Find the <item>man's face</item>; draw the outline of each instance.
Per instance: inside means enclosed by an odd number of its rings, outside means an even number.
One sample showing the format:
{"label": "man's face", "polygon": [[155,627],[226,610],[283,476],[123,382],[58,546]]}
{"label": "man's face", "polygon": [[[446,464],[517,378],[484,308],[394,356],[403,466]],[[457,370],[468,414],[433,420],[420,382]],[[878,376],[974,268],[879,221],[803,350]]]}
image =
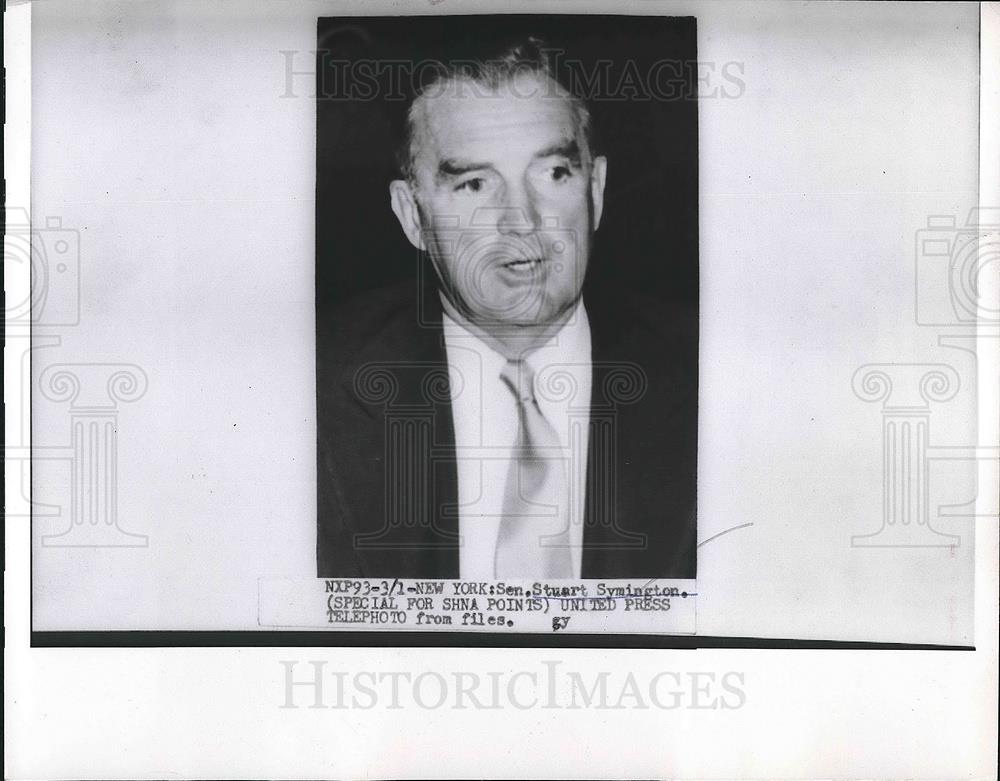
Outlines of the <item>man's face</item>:
{"label": "man's face", "polygon": [[412,244],[429,252],[450,303],[464,316],[481,327],[545,325],[556,320],[576,303],[584,280],[593,234],[601,217],[606,161],[600,157],[592,159],[577,123],[572,103],[544,77],[526,73],[492,93],[462,82],[420,101],[415,119],[416,151],[413,182],[394,181],[391,189],[393,209]]}

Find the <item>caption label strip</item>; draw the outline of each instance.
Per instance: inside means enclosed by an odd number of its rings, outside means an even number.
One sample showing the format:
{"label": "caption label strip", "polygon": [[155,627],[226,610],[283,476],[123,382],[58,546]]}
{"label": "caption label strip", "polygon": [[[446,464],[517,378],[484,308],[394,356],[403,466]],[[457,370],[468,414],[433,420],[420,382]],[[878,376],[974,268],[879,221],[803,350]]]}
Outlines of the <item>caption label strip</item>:
{"label": "caption label strip", "polygon": [[332,579],[263,579],[259,580],[258,623],[265,628],[321,628],[337,630],[543,632],[590,633],[695,634],[697,588],[695,580],[498,581],[336,578]]}

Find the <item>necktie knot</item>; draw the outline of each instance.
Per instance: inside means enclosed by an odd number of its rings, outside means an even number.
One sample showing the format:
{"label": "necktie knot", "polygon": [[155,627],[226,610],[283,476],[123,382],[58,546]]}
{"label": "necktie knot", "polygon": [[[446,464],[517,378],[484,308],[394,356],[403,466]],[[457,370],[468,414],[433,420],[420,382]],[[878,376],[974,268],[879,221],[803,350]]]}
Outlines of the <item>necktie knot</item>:
{"label": "necktie knot", "polygon": [[534,372],[530,365],[524,360],[510,360],[504,365],[500,375],[501,379],[511,391],[519,402],[526,405],[532,404],[535,400],[534,391]]}

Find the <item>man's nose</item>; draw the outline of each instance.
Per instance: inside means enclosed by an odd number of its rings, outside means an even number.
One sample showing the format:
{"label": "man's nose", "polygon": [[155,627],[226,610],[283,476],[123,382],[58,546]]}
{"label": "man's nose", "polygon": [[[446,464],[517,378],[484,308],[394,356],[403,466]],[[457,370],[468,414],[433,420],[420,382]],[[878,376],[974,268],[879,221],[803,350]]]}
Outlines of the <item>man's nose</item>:
{"label": "man's nose", "polygon": [[540,217],[532,196],[525,187],[507,187],[505,191],[503,201],[500,205],[498,220],[498,229],[501,234],[510,235],[521,235],[533,233],[540,225]]}

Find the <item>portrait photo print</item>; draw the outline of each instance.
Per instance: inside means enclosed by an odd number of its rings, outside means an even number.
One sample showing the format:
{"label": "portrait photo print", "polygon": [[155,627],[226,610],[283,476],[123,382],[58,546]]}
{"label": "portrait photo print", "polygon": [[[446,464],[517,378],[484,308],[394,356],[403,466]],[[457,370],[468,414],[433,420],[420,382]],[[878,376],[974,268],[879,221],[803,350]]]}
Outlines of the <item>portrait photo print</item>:
{"label": "portrait photo print", "polygon": [[692,579],[696,576],[698,393],[698,160],[696,20],[691,17],[511,16],[319,19],[317,44],[316,309],[317,475],[317,573],[320,578],[392,578],[493,580]]}
{"label": "portrait photo print", "polygon": [[762,28],[757,5],[633,8],[643,15],[536,14],[356,16],[396,10],[286,2],[213,11],[214,5],[48,1],[31,9],[31,183],[6,213],[23,268],[47,270],[24,296],[9,295],[10,363],[27,371],[18,416],[16,515],[29,521],[33,643],[110,642],[237,643],[239,631],[255,643],[653,646],[768,641],[971,646],[984,458],[977,436],[983,348],[974,296],[998,218],[978,191],[977,14],[968,6],[926,5],[908,15],[884,4],[774,6]]}
{"label": "portrait photo print", "polygon": [[49,0],[5,5],[5,460],[5,778],[992,778],[996,777],[1000,414],[1000,3],[755,0],[503,0]]}

